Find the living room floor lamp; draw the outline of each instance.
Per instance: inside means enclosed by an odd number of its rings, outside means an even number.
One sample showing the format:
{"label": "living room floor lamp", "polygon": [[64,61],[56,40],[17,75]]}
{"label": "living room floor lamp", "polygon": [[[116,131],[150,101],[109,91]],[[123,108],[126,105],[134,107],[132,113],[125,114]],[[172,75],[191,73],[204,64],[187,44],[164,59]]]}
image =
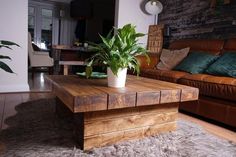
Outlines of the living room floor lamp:
{"label": "living room floor lamp", "polygon": [[150,25],[149,28],[148,33],[148,37],[147,48],[150,53],[157,53],[159,54],[161,52],[163,44],[163,35],[164,25],[158,25],[158,14],[162,12],[163,8],[163,6],[161,2],[157,0],[149,0],[145,5],[145,9],[148,14],[153,15],[154,15],[154,25]]}
{"label": "living room floor lamp", "polygon": [[154,24],[158,24],[158,14],[162,12],[163,8],[163,7],[162,3],[157,0],[152,0],[148,1],[145,5],[145,9],[147,12],[148,13],[151,15],[154,15],[155,19],[154,20]]}

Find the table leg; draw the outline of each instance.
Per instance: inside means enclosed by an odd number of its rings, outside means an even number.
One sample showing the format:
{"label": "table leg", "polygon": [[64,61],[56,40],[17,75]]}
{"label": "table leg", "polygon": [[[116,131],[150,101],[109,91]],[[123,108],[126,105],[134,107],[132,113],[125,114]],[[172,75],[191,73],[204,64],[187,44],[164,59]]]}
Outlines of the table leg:
{"label": "table leg", "polygon": [[83,113],[79,113],[75,114],[72,112],[71,112],[69,108],[65,106],[63,102],[58,98],[56,96],[56,115],[60,118],[73,125],[73,129],[71,133],[72,134],[74,134],[75,139],[77,143],[77,147],[83,150],[84,142],[84,129],[83,125],[84,125]]}
{"label": "table leg", "polygon": [[63,65],[64,67],[63,75],[64,73],[64,75],[68,75],[68,73],[69,65]]}

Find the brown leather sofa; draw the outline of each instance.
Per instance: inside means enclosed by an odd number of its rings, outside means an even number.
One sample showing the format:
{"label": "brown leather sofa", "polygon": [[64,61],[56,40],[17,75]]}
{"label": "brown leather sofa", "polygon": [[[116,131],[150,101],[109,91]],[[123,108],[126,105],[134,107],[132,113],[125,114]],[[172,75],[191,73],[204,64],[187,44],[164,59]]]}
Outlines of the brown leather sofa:
{"label": "brown leather sofa", "polygon": [[[180,110],[195,114],[203,117],[211,119],[236,128],[236,78],[228,77],[222,77],[205,74],[190,74],[185,72],[177,71],[166,71],[158,70],[155,68],[160,58],[155,54],[150,55],[151,62],[148,66],[145,59],[143,56],[138,58],[140,62],[141,66],[141,76],[182,84],[199,88],[200,95],[198,101],[190,102],[185,102],[180,104]],[[232,51],[236,52],[236,39],[230,39],[226,41],[222,40],[210,40],[190,39],[188,40],[183,40],[175,41],[170,45],[169,49],[179,49],[187,47],[190,47],[190,51],[198,51],[210,53],[217,55],[220,55],[227,51]]]}

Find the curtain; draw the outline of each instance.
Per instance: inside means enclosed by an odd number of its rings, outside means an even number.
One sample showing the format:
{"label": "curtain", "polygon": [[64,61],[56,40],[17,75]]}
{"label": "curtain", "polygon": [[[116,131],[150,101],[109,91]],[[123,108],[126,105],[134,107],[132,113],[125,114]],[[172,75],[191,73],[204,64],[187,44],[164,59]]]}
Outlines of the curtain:
{"label": "curtain", "polygon": [[60,44],[69,45],[73,45],[73,43],[75,39],[75,32],[74,34],[76,26],[76,21],[72,19],[68,18],[66,19],[62,19],[61,22],[61,37]]}

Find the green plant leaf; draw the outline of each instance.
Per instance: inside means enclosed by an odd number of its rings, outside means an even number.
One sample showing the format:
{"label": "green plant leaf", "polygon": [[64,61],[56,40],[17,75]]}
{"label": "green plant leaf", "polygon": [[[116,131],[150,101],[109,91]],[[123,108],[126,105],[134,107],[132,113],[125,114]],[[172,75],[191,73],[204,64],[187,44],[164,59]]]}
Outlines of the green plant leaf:
{"label": "green plant leaf", "polygon": [[[5,40],[0,40],[0,48],[4,47],[5,48],[10,49],[12,50],[11,46],[15,46],[20,47],[19,45],[13,42]],[[9,66],[5,63],[1,61],[0,62],[0,68],[6,71],[6,72],[13,73],[14,73]],[[12,59],[8,56],[0,55],[0,59],[7,59],[11,60]]]}
{"label": "green plant leaf", "polygon": [[0,45],[5,45],[12,46],[16,46],[21,47],[19,45],[13,42],[4,40],[0,40]]}
{"label": "green plant leaf", "polygon": [[133,36],[136,38],[137,38],[145,36],[146,35],[142,33],[138,33]]}
{"label": "green plant leaf", "polygon": [[0,59],[7,59],[11,60],[12,59],[8,56],[6,56],[0,55]]}
{"label": "green plant leaf", "polygon": [[[139,67],[139,63],[136,58],[136,56],[145,54],[144,55],[148,57],[146,54],[147,54],[147,50],[141,46],[138,42],[139,38],[145,35],[146,34],[141,33],[137,33],[135,29],[136,27],[130,24],[128,24],[120,28],[114,28],[115,35],[114,33],[112,36],[110,32],[106,37],[104,37],[100,35],[101,40],[102,38],[102,43],[98,44],[89,44],[93,46],[92,47],[96,52],[97,53],[90,58],[89,66],[95,64],[104,64],[111,68],[112,71],[116,76],[119,69],[127,68],[132,69],[137,72],[138,75],[140,71]],[[113,30],[109,31],[112,32]]]}
{"label": "green plant leaf", "polygon": [[109,48],[112,46],[110,45],[108,40],[110,40],[103,37],[104,36],[99,35],[105,45]]}
{"label": "green plant leaf", "polygon": [[113,30],[114,32],[114,28],[112,28],[107,35],[106,38],[111,38],[112,34],[113,32],[114,34]]}
{"label": "green plant leaf", "polygon": [[6,71],[6,72],[13,73],[14,73],[8,65],[1,61],[0,62],[0,68]]}
{"label": "green plant leaf", "polygon": [[4,47],[8,49],[12,49],[11,50],[13,49],[9,46],[4,45],[0,45],[0,48]]}
{"label": "green plant leaf", "polygon": [[87,66],[85,70],[86,76],[86,78],[89,78],[91,76],[93,68],[91,67],[93,66]]}

